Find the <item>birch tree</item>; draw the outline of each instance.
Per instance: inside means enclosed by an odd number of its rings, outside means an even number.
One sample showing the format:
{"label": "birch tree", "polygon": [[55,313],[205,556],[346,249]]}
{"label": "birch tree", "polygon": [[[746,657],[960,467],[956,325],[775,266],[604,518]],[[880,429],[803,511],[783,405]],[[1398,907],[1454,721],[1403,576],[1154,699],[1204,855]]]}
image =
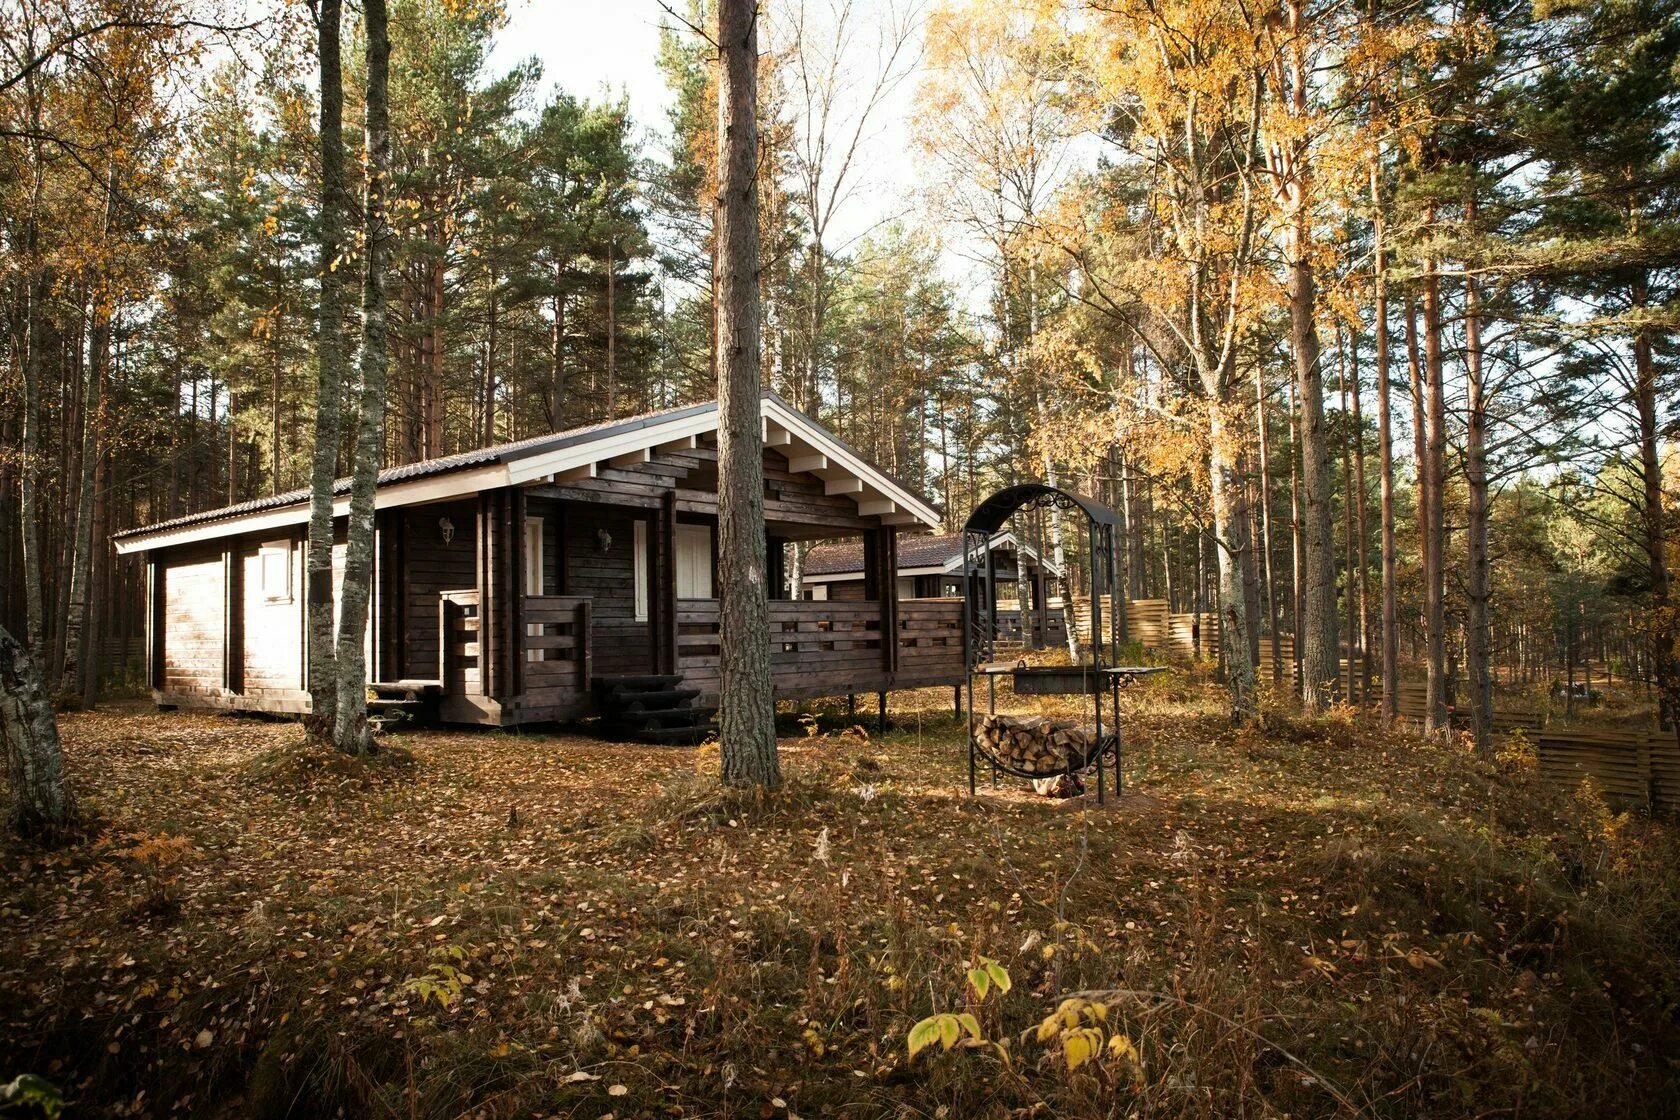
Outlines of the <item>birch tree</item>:
{"label": "birch tree", "polygon": [[375,487],[382,462],[389,359],[386,285],[391,235],[386,223],[385,202],[390,161],[388,88],[390,45],[386,0],[364,0],[364,31],[366,62],[365,126],[366,178],[363,230],[364,255],[359,413],[336,657],[338,688],[334,741],[340,751],[354,755],[365,753],[372,746],[366,715],[367,666],[364,647],[372,583],[375,530]]}
{"label": "birch tree", "polygon": [[317,250],[320,288],[317,324],[317,372],[306,568],[306,605],[307,683],[311,698],[310,729],[322,739],[333,736],[339,685],[336,672],[333,595],[334,487],[340,442],[345,354],[342,296],[346,274],[343,257],[348,194],[342,128],[343,102],[341,46],[342,0],[317,0],[316,13],[320,74],[319,116],[320,210]]}

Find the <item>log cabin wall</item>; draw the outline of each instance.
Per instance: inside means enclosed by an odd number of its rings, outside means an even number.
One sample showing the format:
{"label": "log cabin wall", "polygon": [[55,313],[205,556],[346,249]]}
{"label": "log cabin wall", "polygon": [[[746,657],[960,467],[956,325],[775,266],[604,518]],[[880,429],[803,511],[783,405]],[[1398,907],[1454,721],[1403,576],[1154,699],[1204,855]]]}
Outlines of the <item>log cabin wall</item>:
{"label": "log cabin wall", "polygon": [[[442,592],[475,588],[477,576],[475,553],[476,500],[468,499],[462,501],[404,508],[400,513],[402,571],[396,573],[405,610],[400,631],[385,638],[399,648],[395,663],[402,679],[435,679],[439,671],[439,597]],[[445,544],[442,520],[447,518],[452,529],[451,539]]]}
{"label": "log cabin wall", "polygon": [[225,573],[223,548],[218,544],[179,550],[161,558],[158,568],[161,579],[162,671],[160,675],[161,691],[172,703],[215,702],[223,695],[225,622],[224,617]]}
{"label": "log cabin wall", "polygon": [[562,518],[566,573],[562,594],[592,598],[594,672],[598,675],[633,675],[651,673],[654,667],[652,606],[659,584],[653,577],[650,561],[649,617],[636,618],[634,576],[635,521],[647,522],[646,546],[656,553],[653,530],[656,519],[648,513],[591,503],[569,505]]}

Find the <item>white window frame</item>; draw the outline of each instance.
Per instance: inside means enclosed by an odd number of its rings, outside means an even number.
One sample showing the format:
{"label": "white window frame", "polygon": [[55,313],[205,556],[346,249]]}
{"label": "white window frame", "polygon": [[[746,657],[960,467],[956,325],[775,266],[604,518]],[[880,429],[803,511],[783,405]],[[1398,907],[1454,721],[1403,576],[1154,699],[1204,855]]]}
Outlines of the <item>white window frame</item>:
{"label": "white window frame", "polygon": [[[714,575],[715,545],[711,526],[706,524],[695,524],[681,523],[676,526],[677,538],[675,551],[677,571],[672,573],[677,585],[677,598],[704,601],[716,598],[716,591]],[[705,545],[705,556],[703,578],[704,588],[709,594],[699,595],[685,595],[681,575],[684,565],[684,539],[692,541],[703,538]]]}
{"label": "white window frame", "polygon": [[[544,536],[544,519],[540,516],[526,516],[524,528],[524,542],[525,554],[524,591],[526,596],[541,596],[543,592],[544,560],[543,540]],[[544,659],[545,651],[541,649],[526,649],[527,662],[539,662]],[[542,625],[538,623],[526,623],[526,633],[527,637],[541,637]]]}
{"label": "white window frame", "polygon": [[642,518],[633,521],[633,574],[634,620],[638,622],[648,622],[650,615],[649,575],[648,566],[648,522]]}
{"label": "white window frame", "polygon": [[[293,544],[290,539],[264,542],[258,548],[258,566],[259,586],[264,602],[271,604],[285,604],[293,601]],[[271,571],[278,575],[280,584],[277,588],[270,583]],[[277,568],[271,569],[271,562],[277,563]]]}

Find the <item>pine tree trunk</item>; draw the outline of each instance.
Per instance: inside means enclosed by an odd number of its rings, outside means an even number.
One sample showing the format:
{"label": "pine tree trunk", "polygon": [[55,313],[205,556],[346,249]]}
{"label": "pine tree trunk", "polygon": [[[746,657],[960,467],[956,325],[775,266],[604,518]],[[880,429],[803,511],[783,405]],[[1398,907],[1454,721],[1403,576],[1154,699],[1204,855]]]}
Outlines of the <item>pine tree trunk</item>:
{"label": "pine tree trunk", "polygon": [[33,655],[0,627],[0,729],[4,738],[11,802],[8,808],[8,827],[17,836],[51,842],[70,825],[73,805],[65,779],[58,725]]}
{"label": "pine tree trunk", "polygon": [[345,357],[342,302],[345,271],[340,262],[348,204],[342,125],[341,0],[320,0],[319,12],[321,209],[319,252],[320,294],[318,321],[318,368],[311,480],[311,504],[306,568],[308,680],[312,708],[308,723],[312,734],[325,739],[333,734],[338,687],[334,647],[332,565],[334,529],[333,494],[342,423],[342,399]]}
{"label": "pine tree trunk", "polygon": [[1303,610],[1302,699],[1311,711],[1327,707],[1339,670],[1336,603],[1336,560],[1333,547],[1331,475],[1324,413],[1321,359],[1316,323],[1316,288],[1308,253],[1307,216],[1304,209],[1295,216],[1291,242],[1288,287],[1300,423],[1303,510],[1302,515]]}
{"label": "pine tree trunk", "polygon": [[1384,212],[1377,164],[1373,161],[1372,172],[1374,266],[1373,287],[1378,416],[1380,491],[1381,609],[1381,720],[1390,725],[1398,718],[1398,665],[1399,645],[1393,461],[1389,365],[1388,311],[1385,284],[1386,257]]}
{"label": "pine tree trunk", "polygon": [[[1667,728],[1676,725],[1676,706],[1680,701],[1680,663],[1676,649],[1676,621],[1672,612],[1672,586],[1666,551],[1667,533],[1661,468],[1656,366],[1650,327],[1640,326],[1634,336],[1635,381],[1632,394],[1638,419],[1640,465],[1643,488],[1643,519],[1654,629],[1648,637],[1651,667],[1658,688],[1659,724]],[[1632,302],[1637,309],[1644,310],[1649,304],[1648,280],[1640,273],[1632,288]]]}
{"label": "pine tree trunk", "polygon": [[721,682],[720,693],[720,741],[723,783],[730,786],[777,787],[782,782],[774,723],[773,686],[770,663],[763,498],[763,458],[761,396],[756,95],[758,54],[757,7],[751,0],[721,0],[718,9],[719,78],[718,125],[718,188],[715,223],[716,357],[719,387],[719,537]]}
{"label": "pine tree trunk", "polygon": [[1441,345],[1441,315],[1439,278],[1434,259],[1425,262],[1423,281],[1425,407],[1424,426],[1425,458],[1419,461],[1429,480],[1426,491],[1428,510],[1424,546],[1426,654],[1428,666],[1425,730],[1429,735],[1444,731],[1448,726],[1444,584],[1445,405]]}
{"label": "pine tree trunk", "polygon": [[1280,623],[1275,566],[1273,560],[1273,538],[1271,522],[1271,489],[1270,452],[1262,365],[1257,355],[1255,370],[1256,408],[1260,455],[1260,500],[1263,555],[1263,575],[1270,632],[1269,653],[1271,661],[1271,676],[1274,683],[1281,679],[1280,650]]}
{"label": "pine tree trunk", "polygon": [[551,365],[550,376],[550,420],[552,431],[565,431],[568,400],[564,354],[565,308],[565,298],[559,287],[563,279],[564,265],[556,262],[555,269],[556,290],[553,300],[550,352]]}
{"label": "pine tree trunk", "polygon": [[1369,496],[1366,468],[1361,381],[1356,338],[1350,350],[1351,399],[1353,427],[1354,469],[1356,483],[1350,496],[1357,502],[1355,521],[1356,543],[1354,555],[1358,577],[1358,626],[1361,690],[1357,700],[1363,705],[1370,702],[1372,667],[1372,626],[1368,550],[1368,516]]}
{"label": "pine tree trunk", "polygon": [[385,224],[384,200],[389,164],[388,90],[390,46],[386,0],[365,0],[364,13],[367,72],[365,135],[368,180],[364,214],[364,243],[368,248],[363,281],[363,333],[360,354],[361,389],[337,653],[339,685],[334,741],[340,751],[353,755],[366,753],[372,746],[366,715],[367,667],[365,649],[372,581],[376,483],[381,463],[389,356],[385,276],[390,260],[390,236]]}
{"label": "pine tree trunk", "polygon": [[1491,623],[1489,614],[1490,580],[1488,545],[1487,392],[1482,361],[1480,293],[1478,280],[1467,277],[1465,291],[1465,361],[1467,380],[1467,424],[1465,469],[1467,488],[1466,546],[1468,559],[1466,660],[1473,739],[1477,753],[1485,757],[1492,753]]}

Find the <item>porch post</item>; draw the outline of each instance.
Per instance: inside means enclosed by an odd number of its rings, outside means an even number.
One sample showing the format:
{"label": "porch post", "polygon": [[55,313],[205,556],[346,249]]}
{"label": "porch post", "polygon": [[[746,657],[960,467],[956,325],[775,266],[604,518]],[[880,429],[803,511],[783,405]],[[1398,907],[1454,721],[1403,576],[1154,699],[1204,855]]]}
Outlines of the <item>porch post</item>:
{"label": "porch post", "polygon": [[680,656],[677,588],[676,583],[676,538],[677,534],[676,495],[674,489],[662,494],[658,523],[658,563],[652,567],[658,595],[649,596],[657,600],[661,626],[655,652],[656,672],[669,675],[678,673]]}
{"label": "porch post", "polygon": [[508,699],[522,695],[525,690],[526,587],[525,582],[526,559],[525,548],[526,493],[523,487],[511,487],[506,493],[504,503],[504,528],[507,544],[507,581],[506,610],[508,621],[505,645],[508,655],[506,672],[498,675],[501,698]]}
{"label": "porch post", "polygon": [[[878,580],[880,591],[880,628],[882,648],[882,668],[890,677],[899,668],[899,651],[897,585],[897,527],[887,526],[880,531],[880,573]],[[882,693],[883,722],[886,694]]]}

